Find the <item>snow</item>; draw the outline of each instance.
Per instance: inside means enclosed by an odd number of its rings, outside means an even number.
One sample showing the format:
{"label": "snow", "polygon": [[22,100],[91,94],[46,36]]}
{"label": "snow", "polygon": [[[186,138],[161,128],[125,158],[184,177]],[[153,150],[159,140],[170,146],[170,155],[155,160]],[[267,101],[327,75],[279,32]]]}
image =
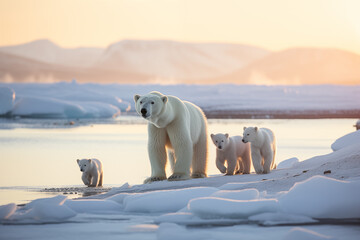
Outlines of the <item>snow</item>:
{"label": "snow", "polygon": [[324,176],[313,176],[307,180],[297,183],[285,194],[278,199],[281,206],[282,211],[294,214],[299,214],[315,218],[356,218],[360,217],[360,203],[358,199],[360,196],[360,181],[352,182],[335,180]]}
{"label": "snow", "polygon": [[284,160],[277,165],[276,169],[280,169],[291,168],[295,164],[299,162],[299,159],[295,157],[292,158]]}
{"label": "snow", "polygon": [[124,199],[124,211],[129,212],[147,212],[151,213],[158,212],[173,212],[179,210],[187,205],[190,199],[204,196],[208,196],[218,190],[216,188],[206,187],[200,187],[198,188],[194,187],[192,188],[177,190],[169,190],[155,191],[148,193],[141,193],[128,196]]}
{"label": "snow", "polygon": [[[165,94],[177,96],[184,100],[190,101],[200,106],[208,114],[220,111],[276,111],[288,112],[295,111],[301,114],[307,111],[328,111],[333,112],[348,110],[360,111],[360,86],[313,85],[309,86],[268,86],[246,85],[230,85],[225,84],[215,85],[141,85],[99,84],[78,84],[75,80],[70,83],[62,82],[49,84],[13,83],[0,83],[0,96],[2,101],[0,114],[7,112],[13,117],[60,118],[111,118],[118,115],[122,112],[135,112],[133,98],[134,94],[145,94],[156,89]],[[212,97],[216,95],[216,102]]]}
{"label": "snow", "polygon": [[74,211],[78,213],[109,213],[118,212],[122,210],[122,206],[117,203],[113,201],[103,200],[66,200],[65,205]]}
{"label": "snow", "polygon": [[[50,236],[55,236],[59,239],[69,239],[75,237],[81,239],[117,239],[122,236],[128,239],[237,239],[241,236],[246,239],[357,239],[360,233],[358,226],[360,215],[360,174],[360,145],[351,141],[342,141],[343,137],[336,140],[345,144],[336,151],[300,162],[291,159],[286,161],[291,163],[284,168],[273,170],[270,174],[262,175],[254,174],[230,176],[215,175],[208,178],[174,182],[163,181],[147,184],[131,186],[127,184],[103,194],[79,199],[69,199],[65,196],[60,195],[50,198],[37,199],[23,206],[17,206],[11,203],[0,207],[0,238],[6,239],[23,238],[46,239]],[[325,223],[329,220],[340,225],[331,225]],[[302,225],[301,229],[293,226]],[[350,223],[350,225],[341,225],[342,223]],[[269,226],[264,228],[258,226]]]}
{"label": "snow", "polygon": [[337,151],[341,149],[350,145],[360,143],[360,131],[354,131],[356,132],[352,132],[336,140],[331,146],[331,147],[333,151]]}
{"label": "snow", "polygon": [[43,223],[58,222],[63,221],[76,216],[76,213],[65,205],[64,203],[68,197],[60,195],[52,198],[40,199],[35,200],[28,204],[23,208],[18,208],[18,210],[11,215],[6,218],[7,220],[16,222],[21,223]]}
{"label": "snow", "polygon": [[318,233],[313,231],[302,228],[297,227],[295,228],[294,228],[288,232],[283,240],[305,240],[303,239],[310,240],[333,240],[337,239],[335,238],[321,234]]}
{"label": "snow", "polygon": [[188,205],[188,209],[194,214],[200,217],[205,219],[210,218],[246,218],[253,215],[265,212],[274,212],[278,211],[278,202],[276,199],[246,200],[248,201],[226,199],[210,197],[205,198],[200,198],[191,200]]}
{"label": "snow", "polygon": [[13,90],[11,88],[7,87],[0,87],[0,115],[6,114],[12,110],[13,108],[15,98],[15,94]]}
{"label": "snow", "polygon": [[0,206],[0,219],[7,219],[12,215],[13,215],[17,208],[16,204],[15,203],[11,203],[6,205]]}

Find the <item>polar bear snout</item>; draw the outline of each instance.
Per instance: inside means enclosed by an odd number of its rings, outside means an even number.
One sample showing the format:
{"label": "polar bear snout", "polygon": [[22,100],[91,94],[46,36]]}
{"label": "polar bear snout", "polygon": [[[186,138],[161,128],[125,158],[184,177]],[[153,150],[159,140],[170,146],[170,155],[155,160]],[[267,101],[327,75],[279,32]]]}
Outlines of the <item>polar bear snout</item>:
{"label": "polar bear snout", "polygon": [[147,109],[146,108],[142,108],[141,111],[142,116],[145,117],[147,113]]}
{"label": "polar bear snout", "polygon": [[243,143],[247,143],[247,141],[243,139],[242,140]]}

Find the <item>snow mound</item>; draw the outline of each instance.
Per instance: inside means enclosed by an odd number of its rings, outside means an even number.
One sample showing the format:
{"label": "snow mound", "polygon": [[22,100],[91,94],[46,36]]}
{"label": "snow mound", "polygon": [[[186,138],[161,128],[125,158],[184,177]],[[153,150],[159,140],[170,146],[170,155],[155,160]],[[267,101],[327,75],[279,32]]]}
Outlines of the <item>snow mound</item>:
{"label": "snow mound", "polygon": [[256,215],[251,216],[248,218],[251,222],[252,221],[258,222],[264,225],[270,225],[289,224],[296,224],[309,223],[313,223],[318,222],[318,221],[306,216],[289,214],[280,212],[276,212],[274,213],[263,213]]}
{"label": "snow mound", "polygon": [[291,229],[285,236],[283,239],[284,240],[302,240],[306,239],[307,240],[335,240],[337,239],[329,236],[326,236],[310,230],[303,228],[298,227]]}
{"label": "snow mound", "polygon": [[157,191],[145,193],[140,193],[127,196],[124,199],[124,210],[127,212],[172,212],[177,211],[185,207],[191,199],[206,196],[208,196],[219,190],[217,188],[207,187],[196,187],[192,188],[176,190],[167,190]]}
{"label": "snow mound", "polygon": [[51,118],[110,118],[116,116],[120,114],[120,110],[114,106],[110,104],[98,102],[85,102],[79,103],[56,99],[51,98],[31,97],[23,97],[17,101],[11,113],[14,116],[28,117]]}
{"label": "snow mound", "polygon": [[15,99],[15,93],[11,88],[7,87],[0,87],[0,115],[4,115],[11,111],[13,107]]}
{"label": "snow mound", "polygon": [[274,212],[278,211],[278,201],[275,199],[248,200],[247,201],[241,200],[234,200],[221,198],[207,197],[202,198],[197,198],[190,201],[188,205],[188,209],[194,214],[202,218],[246,218],[253,215],[265,212]]}
{"label": "snow mound", "polygon": [[74,211],[78,213],[109,213],[118,212],[122,210],[122,206],[113,201],[103,200],[67,200],[64,204]]}
{"label": "snow mound", "polygon": [[218,191],[211,195],[211,197],[226,198],[226,199],[239,200],[253,200],[258,199],[260,194],[258,190],[253,188],[249,188],[251,189],[237,190],[232,191],[226,190],[224,190]]}
{"label": "snow mound", "polygon": [[6,205],[0,206],[0,221],[6,219],[7,219],[15,212],[17,208],[16,204],[12,203]]}
{"label": "snow mound", "polygon": [[341,137],[334,142],[331,146],[331,147],[333,151],[337,151],[343,148],[356,143],[360,143],[360,131],[357,131],[353,132]]}
{"label": "snow mound", "polygon": [[31,202],[22,208],[18,208],[15,212],[14,206],[6,205],[6,209],[8,213],[7,216],[3,217],[2,220],[7,220],[12,222],[27,223],[41,223],[62,222],[77,215],[74,211],[67,207],[64,203],[68,197],[60,195],[52,198],[38,199]]}
{"label": "snow mound", "polygon": [[282,211],[292,214],[303,215],[315,218],[360,218],[360,203],[358,200],[360,197],[360,181],[355,182],[341,181],[322,176],[314,176],[304,181],[297,183],[285,194],[279,197],[279,201]]}
{"label": "snow mound", "polygon": [[291,158],[286,160],[284,160],[277,165],[276,169],[284,169],[293,167],[294,165],[295,164],[299,162],[299,159],[295,157]]}

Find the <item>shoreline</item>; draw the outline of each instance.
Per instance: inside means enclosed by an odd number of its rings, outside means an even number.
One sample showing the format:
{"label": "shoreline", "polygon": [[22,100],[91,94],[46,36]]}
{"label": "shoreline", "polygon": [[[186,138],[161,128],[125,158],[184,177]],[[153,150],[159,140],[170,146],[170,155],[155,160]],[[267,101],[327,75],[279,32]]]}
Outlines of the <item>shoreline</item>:
{"label": "shoreline", "polygon": [[360,118],[360,109],[354,109],[352,110],[213,110],[215,111],[207,110],[203,110],[205,115],[209,119],[311,119],[342,118]]}

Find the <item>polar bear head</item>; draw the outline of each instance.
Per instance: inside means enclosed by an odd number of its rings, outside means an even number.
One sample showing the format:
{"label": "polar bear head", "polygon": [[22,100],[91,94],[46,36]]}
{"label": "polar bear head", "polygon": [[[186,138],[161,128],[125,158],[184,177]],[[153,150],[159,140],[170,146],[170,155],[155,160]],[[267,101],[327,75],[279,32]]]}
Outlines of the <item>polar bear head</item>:
{"label": "polar bear head", "polygon": [[258,132],[258,127],[244,127],[243,137],[242,141],[245,143],[254,141],[256,139]]}
{"label": "polar bear head", "polygon": [[80,168],[80,171],[83,172],[87,172],[91,169],[92,161],[91,159],[80,159],[82,160],[77,159],[77,162]]}
{"label": "polar bear head", "polygon": [[168,100],[167,96],[164,95],[158,92],[151,92],[151,93],[141,96],[137,94],[134,97],[135,102],[135,106],[137,113],[147,120],[149,120],[158,116],[159,116],[162,111]]}
{"label": "polar bear head", "polygon": [[219,150],[224,150],[228,144],[229,142],[229,135],[228,133],[224,134],[218,133],[220,134],[213,135],[215,134],[211,134],[211,137],[214,144],[217,148]]}

